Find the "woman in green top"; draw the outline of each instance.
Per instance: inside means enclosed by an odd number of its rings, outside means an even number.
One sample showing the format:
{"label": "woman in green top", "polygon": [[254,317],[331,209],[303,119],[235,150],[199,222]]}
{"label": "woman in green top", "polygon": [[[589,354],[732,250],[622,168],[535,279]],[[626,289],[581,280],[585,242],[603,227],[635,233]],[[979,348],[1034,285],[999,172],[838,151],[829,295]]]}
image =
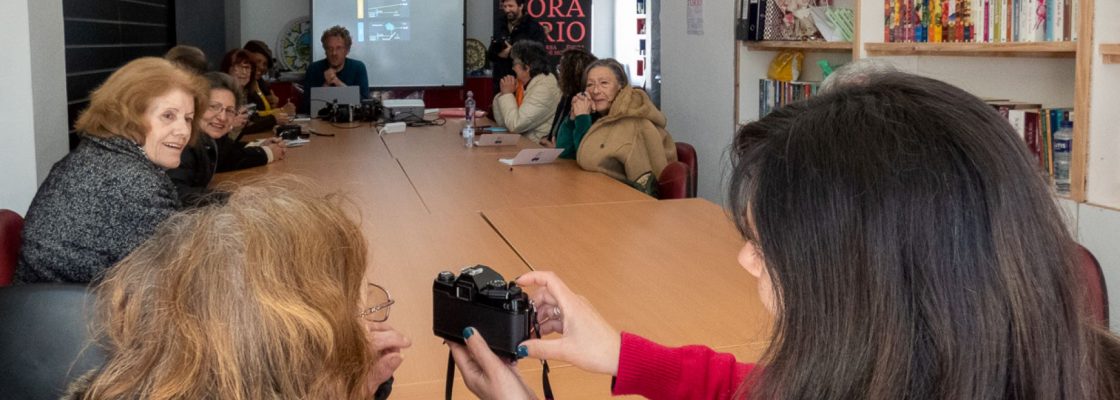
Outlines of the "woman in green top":
{"label": "woman in green top", "polygon": [[562,156],[576,159],[581,168],[606,174],[647,193],[653,193],[657,178],[668,163],[677,160],[674,141],[665,129],[666,119],[643,91],[629,86],[623,67],[615,59],[603,59],[590,63],[585,72],[586,91],[575,96],[572,101],[571,117],[562,124],[557,135],[556,146],[564,149]]}

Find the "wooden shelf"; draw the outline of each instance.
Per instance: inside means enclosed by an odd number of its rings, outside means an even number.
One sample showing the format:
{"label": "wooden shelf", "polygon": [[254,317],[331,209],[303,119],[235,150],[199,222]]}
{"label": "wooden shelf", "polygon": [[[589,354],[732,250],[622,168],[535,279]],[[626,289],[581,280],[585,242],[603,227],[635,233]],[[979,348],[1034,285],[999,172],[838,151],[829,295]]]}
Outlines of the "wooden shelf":
{"label": "wooden shelf", "polygon": [[1104,64],[1120,64],[1120,44],[1100,44],[1099,49]]}
{"label": "wooden shelf", "polygon": [[1060,58],[1073,58],[1076,53],[1076,42],[1018,42],[1016,43],[865,43],[865,50],[872,55],[931,55],[944,56],[948,55],[988,57],[1037,57]]}
{"label": "wooden shelf", "polygon": [[804,41],[742,41],[750,51],[772,51],[787,50],[791,49],[832,52],[850,52],[852,49],[852,42]]}

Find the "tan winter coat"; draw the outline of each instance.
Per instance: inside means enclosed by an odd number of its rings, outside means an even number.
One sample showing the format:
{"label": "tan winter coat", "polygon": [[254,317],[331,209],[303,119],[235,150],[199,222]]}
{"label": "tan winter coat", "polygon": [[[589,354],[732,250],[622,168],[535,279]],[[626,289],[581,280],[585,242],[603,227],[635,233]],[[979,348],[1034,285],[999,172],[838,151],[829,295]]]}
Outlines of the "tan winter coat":
{"label": "tan winter coat", "polygon": [[675,144],[670,134],[665,130],[666,119],[643,91],[624,86],[617,95],[608,114],[600,118],[591,126],[579,145],[576,162],[585,170],[601,172],[614,178],[635,184],[640,188],[648,187],[669,163],[677,160]]}
{"label": "tan winter coat", "polygon": [[513,133],[523,134],[533,142],[538,142],[549,134],[555,111],[562,94],[554,74],[540,74],[530,80],[525,90],[522,105],[518,107],[515,94],[500,94],[493,100],[493,117],[497,124],[506,128]]}

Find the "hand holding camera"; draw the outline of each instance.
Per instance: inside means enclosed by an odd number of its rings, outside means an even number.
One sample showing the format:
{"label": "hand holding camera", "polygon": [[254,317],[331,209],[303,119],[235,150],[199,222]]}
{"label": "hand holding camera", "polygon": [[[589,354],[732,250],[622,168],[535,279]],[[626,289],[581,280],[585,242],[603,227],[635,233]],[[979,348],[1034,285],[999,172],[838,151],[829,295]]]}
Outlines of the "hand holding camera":
{"label": "hand holding camera", "polygon": [[481,333],[475,332],[466,341],[466,345],[451,342],[447,343],[457,367],[461,372],[464,382],[470,391],[480,398],[487,399],[501,398],[508,399],[534,399],[534,395],[521,379],[514,363],[509,363],[501,359],[491,351]]}
{"label": "hand holding camera", "polygon": [[574,294],[554,272],[534,271],[521,276],[515,283],[524,287],[539,287],[530,297],[536,308],[542,337],[554,333],[560,333],[561,337],[553,339],[530,339],[521,344],[526,347],[528,356],[535,358],[564,361],[586,371],[605,374],[613,376],[617,374],[621,342],[620,333],[607,322],[584,297]]}
{"label": "hand holding camera", "polygon": [[[437,335],[446,339],[465,383],[476,395],[490,399],[495,393],[503,395],[529,393],[517,372],[499,356],[509,359],[511,350],[516,358],[527,356],[542,359],[566,361],[585,371],[617,375],[621,341],[620,333],[605,321],[586,299],[573,293],[553,272],[530,272],[507,284],[494,270],[482,265],[463,269],[458,278],[451,272],[442,272],[433,285],[434,329]],[[539,336],[560,332],[561,337],[553,339],[531,339],[522,316],[529,316],[538,323]],[[522,285],[539,287],[532,296],[527,296],[521,289]],[[487,333],[487,339],[482,339],[482,332]]]}

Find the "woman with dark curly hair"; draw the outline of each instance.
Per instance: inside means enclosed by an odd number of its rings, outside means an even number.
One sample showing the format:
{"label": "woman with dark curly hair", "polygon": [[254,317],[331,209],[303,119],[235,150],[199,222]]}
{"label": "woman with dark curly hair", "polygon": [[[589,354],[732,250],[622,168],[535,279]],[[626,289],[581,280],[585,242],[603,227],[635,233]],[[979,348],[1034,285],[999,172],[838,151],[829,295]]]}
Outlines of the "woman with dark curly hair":
{"label": "woman with dark curly hair", "polygon": [[511,51],[515,76],[504,76],[500,82],[500,92],[493,100],[493,117],[498,126],[506,127],[510,132],[521,134],[533,142],[540,142],[547,137],[556,107],[561,97],[555,76],[552,72],[547,52],[542,44],[532,41],[522,41],[513,45]]}
{"label": "woman with dark curly hair", "polygon": [[[588,64],[598,59],[594,55],[581,48],[570,48],[562,52],[557,69],[557,77],[562,96],[557,106],[547,141],[551,144],[555,143],[557,133],[565,120],[569,119],[571,110],[571,104],[574,97],[584,91],[583,73]],[[564,154],[565,158],[574,158],[574,151],[569,154]]]}

